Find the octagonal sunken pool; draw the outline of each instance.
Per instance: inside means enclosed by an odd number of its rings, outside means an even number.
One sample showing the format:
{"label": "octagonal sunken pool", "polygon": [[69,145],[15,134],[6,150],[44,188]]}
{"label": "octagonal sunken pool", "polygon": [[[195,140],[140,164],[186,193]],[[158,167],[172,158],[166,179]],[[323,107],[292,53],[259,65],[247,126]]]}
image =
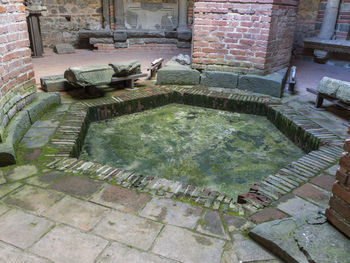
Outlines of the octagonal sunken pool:
{"label": "octagonal sunken pool", "polygon": [[134,171],[144,175],[151,175],[215,190],[235,198],[241,193],[247,192],[254,183],[273,173],[304,155],[304,152],[286,137],[264,116],[210,109],[180,104],[171,104],[143,112],[126,115],[115,118],[91,123],[79,158],[82,160],[86,160]]}

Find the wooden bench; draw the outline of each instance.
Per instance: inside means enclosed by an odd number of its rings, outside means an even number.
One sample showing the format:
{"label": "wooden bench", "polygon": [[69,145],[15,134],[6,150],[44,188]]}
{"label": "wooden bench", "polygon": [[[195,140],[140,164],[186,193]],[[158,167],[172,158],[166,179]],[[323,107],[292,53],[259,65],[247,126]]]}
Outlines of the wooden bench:
{"label": "wooden bench", "polygon": [[138,88],[135,88],[134,84],[135,80],[142,77],[146,77],[148,75],[145,73],[139,73],[141,74],[136,74],[123,77],[112,77],[112,78],[111,84],[117,83],[123,81],[128,81],[129,83],[129,87],[125,89],[127,90],[135,90]]}
{"label": "wooden bench", "polygon": [[319,108],[322,106],[324,99],[325,99],[332,102],[336,105],[347,110],[350,110],[350,105],[343,102],[338,99],[325,94],[321,93],[316,90],[311,88],[307,88],[307,91],[313,94],[317,95],[316,101],[315,104],[315,108]]}

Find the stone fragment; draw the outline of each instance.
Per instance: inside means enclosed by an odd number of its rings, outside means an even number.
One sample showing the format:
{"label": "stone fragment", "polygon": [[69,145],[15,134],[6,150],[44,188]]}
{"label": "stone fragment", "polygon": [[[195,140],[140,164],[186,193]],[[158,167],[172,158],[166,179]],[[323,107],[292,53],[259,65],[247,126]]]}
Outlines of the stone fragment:
{"label": "stone fragment", "polygon": [[152,251],[157,254],[182,262],[203,263],[220,263],[221,257],[225,243],[223,240],[217,239],[194,233],[188,230],[174,226],[168,225],[158,238],[155,243],[154,247]]}
{"label": "stone fragment", "polygon": [[339,87],[336,94],[336,98],[346,103],[350,103],[350,82],[343,81],[337,80]]}
{"label": "stone fragment", "polygon": [[328,223],[323,215],[317,214],[313,214],[308,216],[301,216],[267,222],[257,226],[248,234],[254,239],[278,255],[287,262],[296,263],[321,262],[350,262],[349,254],[350,240],[343,235]]}
{"label": "stone fragment", "polygon": [[141,73],[141,65],[139,61],[135,60],[131,61],[129,61],[113,63],[108,64],[113,68],[115,73],[114,76],[119,77],[123,77],[127,76]]}
{"label": "stone fragment", "polygon": [[195,85],[199,84],[200,77],[200,73],[196,70],[190,68],[189,66],[185,66],[178,63],[177,62],[169,61],[165,66],[158,71],[157,78],[157,84],[160,85]]}
{"label": "stone fragment", "polygon": [[79,263],[93,262],[106,246],[108,241],[94,235],[83,233],[75,229],[63,225],[59,225],[49,232],[30,249],[30,251],[36,254],[49,259],[55,262],[70,263],[74,262]]}
{"label": "stone fragment", "polygon": [[114,42],[113,38],[91,38],[90,37],[89,42],[91,45],[96,44],[113,44]]}
{"label": "stone fragment", "polygon": [[154,197],[145,207],[140,214],[142,216],[155,220],[179,226],[190,228],[194,228],[198,220],[199,220],[202,209],[199,207],[192,206],[188,204],[181,202],[176,202],[170,199]]}
{"label": "stone fragment", "polygon": [[75,49],[74,48],[71,44],[66,43],[62,43],[60,44],[56,44],[54,47],[54,51],[58,54],[68,54],[75,53]]}
{"label": "stone fragment", "polygon": [[68,81],[64,78],[64,75],[54,75],[50,76],[40,77],[41,87],[42,89],[47,92],[59,92],[68,90],[72,87],[71,86]]}
{"label": "stone fragment", "polygon": [[201,76],[201,80],[200,84],[204,86],[211,87],[218,87],[234,89],[237,88],[238,80],[238,75],[234,73],[228,72],[208,71],[203,71]]}
{"label": "stone fragment", "polygon": [[109,84],[111,81],[114,71],[112,67],[107,65],[91,65],[87,66],[71,67],[65,71],[64,76],[69,82],[75,85],[83,87],[90,86],[97,86]]}
{"label": "stone fragment", "polygon": [[186,55],[180,54],[178,55],[173,57],[171,60],[179,63],[182,65],[190,65],[191,63],[191,59],[189,55]]}
{"label": "stone fragment", "polygon": [[205,211],[205,212],[202,219],[199,224],[197,228],[197,231],[205,234],[212,235],[222,238],[227,239],[229,239],[229,237],[225,232],[224,228],[221,221],[220,215],[217,211],[209,210],[209,209]]}

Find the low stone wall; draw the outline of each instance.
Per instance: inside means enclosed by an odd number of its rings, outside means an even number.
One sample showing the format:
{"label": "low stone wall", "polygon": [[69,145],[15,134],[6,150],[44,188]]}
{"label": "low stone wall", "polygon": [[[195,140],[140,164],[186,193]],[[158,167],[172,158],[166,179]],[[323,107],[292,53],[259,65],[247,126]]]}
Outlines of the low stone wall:
{"label": "low stone wall", "polygon": [[326,211],[326,215],[328,219],[333,225],[350,238],[350,139],[345,140],[344,149],[345,151],[342,155],[340,161],[340,167],[335,175],[337,180],[334,184],[332,190],[333,195],[330,200],[329,207]]}

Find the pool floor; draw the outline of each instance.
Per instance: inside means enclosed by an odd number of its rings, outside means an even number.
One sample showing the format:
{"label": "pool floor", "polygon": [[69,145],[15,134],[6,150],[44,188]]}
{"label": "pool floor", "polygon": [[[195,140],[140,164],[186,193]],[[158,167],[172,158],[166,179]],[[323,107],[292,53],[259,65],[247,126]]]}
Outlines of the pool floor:
{"label": "pool floor", "polygon": [[254,183],[303,156],[304,152],[294,144],[263,116],[250,115],[177,104],[172,104],[143,112],[123,116],[105,121],[95,122],[90,125],[81,154],[79,159],[92,161],[137,172],[144,175],[153,175],[197,186],[201,186],[227,194],[235,198],[238,194],[247,192]]}

